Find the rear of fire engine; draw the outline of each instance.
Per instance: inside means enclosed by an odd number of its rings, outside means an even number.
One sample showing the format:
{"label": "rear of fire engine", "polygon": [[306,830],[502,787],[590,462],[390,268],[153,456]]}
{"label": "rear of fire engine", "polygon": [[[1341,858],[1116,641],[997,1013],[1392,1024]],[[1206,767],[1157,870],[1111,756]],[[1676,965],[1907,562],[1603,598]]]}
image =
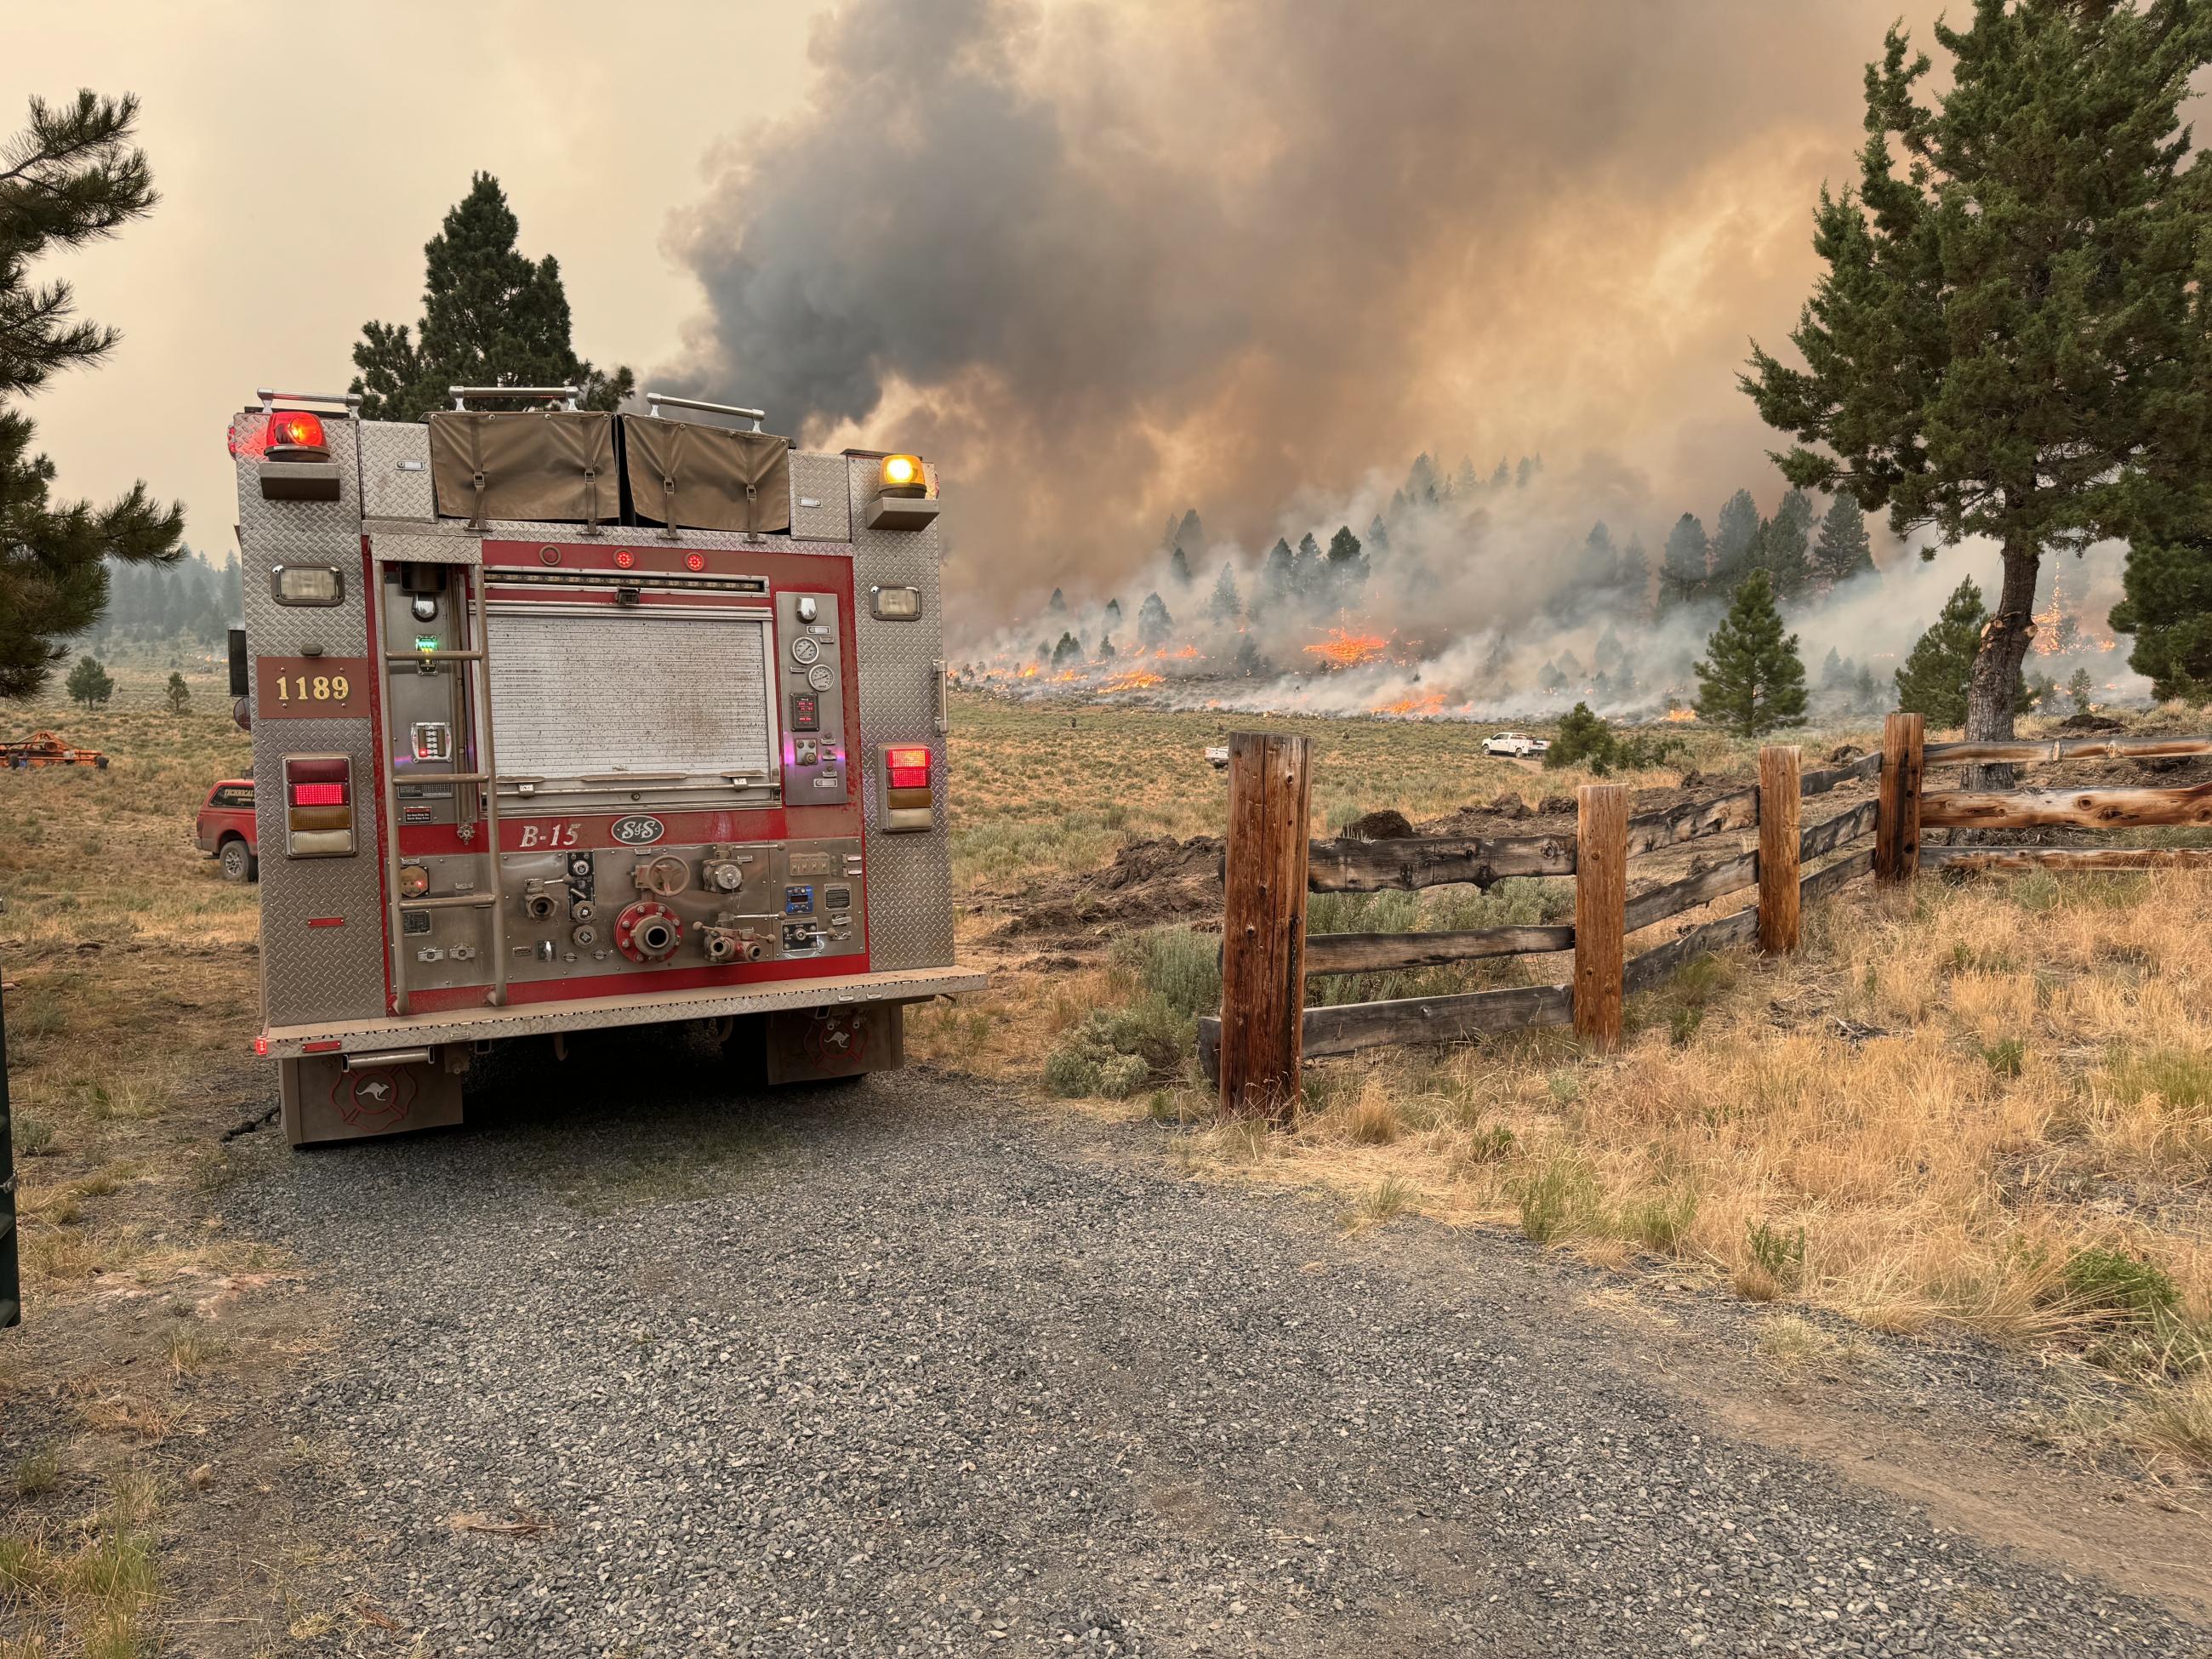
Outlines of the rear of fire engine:
{"label": "rear of fire engine", "polygon": [[574,388],[453,389],[454,408],[416,424],[361,421],[356,399],[266,392],[234,419],[246,625],[233,646],[233,686],[251,712],[261,868],[263,1030],[255,1048],[280,1062],[283,1124],[295,1146],[459,1122],[471,1060],[501,1041],[662,1022],[713,1021],[738,1059],[761,1058],[770,1082],[848,1077],[902,1063],[903,1006],[985,983],[956,966],[945,818],[945,716],[935,474],[914,455],[804,453],[762,429],[760,412],[649,393],[642,416],[579,410]]}

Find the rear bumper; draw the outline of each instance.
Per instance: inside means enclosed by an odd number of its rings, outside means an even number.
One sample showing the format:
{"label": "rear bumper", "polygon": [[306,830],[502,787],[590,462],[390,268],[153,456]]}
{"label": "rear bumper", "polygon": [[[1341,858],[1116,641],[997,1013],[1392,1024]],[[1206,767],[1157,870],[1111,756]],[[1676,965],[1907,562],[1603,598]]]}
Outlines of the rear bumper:
{"label": "rear bumper", "polygon": [[270,1028],[256,1042],[256,1052],[270,1058],[290,1059],[313,1054],[354,1053],[732,1016],[844,1004],[915,1001],[986,988],[984,974],[957,967],[896,970],[814,980],[786,981],[737,988],[711,988],[669,993],[440,1012],[407,1017]]}

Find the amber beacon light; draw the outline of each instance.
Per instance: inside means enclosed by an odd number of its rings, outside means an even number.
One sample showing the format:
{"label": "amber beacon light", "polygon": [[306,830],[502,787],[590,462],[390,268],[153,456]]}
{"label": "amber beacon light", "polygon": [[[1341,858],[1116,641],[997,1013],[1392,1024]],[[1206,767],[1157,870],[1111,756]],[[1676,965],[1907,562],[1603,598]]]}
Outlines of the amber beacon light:
{"label": "amber beacon light", "polygon": [[899,453],[884,456],[880,466],[880,483],[882,493],[887,495],[919,497],[926,495],[927,484],[921,461],[918,456]]}

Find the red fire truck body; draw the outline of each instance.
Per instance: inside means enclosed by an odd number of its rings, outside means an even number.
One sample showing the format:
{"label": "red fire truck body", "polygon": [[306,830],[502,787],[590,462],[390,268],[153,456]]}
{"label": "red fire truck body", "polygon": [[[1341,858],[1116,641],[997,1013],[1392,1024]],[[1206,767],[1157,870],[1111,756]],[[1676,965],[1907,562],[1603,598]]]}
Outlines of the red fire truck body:
{"label": "red fire truck body", "polygon": [[945,714],[934,473],[912,455],[805,453],[761,430],[759,413],[652,394],[644,416],[578,410],[572,389],[455,389],[455,408],[417,424],[360,421],[356,400],[265,392],[233,421],[246,614],[233,681],[251,712],[262,903],[263,1031],[256,1049],[279,1060],[285,1127],[295,1146],[458,1122],[471,1057],[501,1040],[654,1022],[714,1021],[735,1046],[763,1054],[770,1081],[855,1075],[902,1063],[903,1006],[984,984],[956,965],[945,819]]}

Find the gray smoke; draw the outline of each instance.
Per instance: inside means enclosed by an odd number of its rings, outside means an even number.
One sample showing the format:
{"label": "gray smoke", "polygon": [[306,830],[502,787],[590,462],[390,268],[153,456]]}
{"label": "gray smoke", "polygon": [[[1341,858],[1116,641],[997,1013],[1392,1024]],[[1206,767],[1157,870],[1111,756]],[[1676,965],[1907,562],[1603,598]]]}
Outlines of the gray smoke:
{"label": "gray smoke", "polygon": [[850,0],[817,26],[809,95],[796,114],[739,132],[709,156],[706,193],[672,228],[672,247],[699,277],[707,301],[672,381],[769,408],[775,427],[808,439],[915,447],[943,469],[955,558],[947,579],[976,621],[1030,614],[1054,584],[1124,581],[1152,556],[1162,518],[1196,502],[1212,530],[1263,549],[1283,501],[1354,497],[1370,472],[1428,448],[1451,458],[1539,451],[1590,488],[1566,516],[1662,534],[1675,513],[1765,477],[1769,439],[1732,383],[1748,333],[1779,345],[1810,278],[1809,209],[1821,179],[1847,173],[1858,135],[1859,66],[1876,51],[1890,5],[1772,6],[1763,0],[1544,3],[1036,4],[1033,0]]}

